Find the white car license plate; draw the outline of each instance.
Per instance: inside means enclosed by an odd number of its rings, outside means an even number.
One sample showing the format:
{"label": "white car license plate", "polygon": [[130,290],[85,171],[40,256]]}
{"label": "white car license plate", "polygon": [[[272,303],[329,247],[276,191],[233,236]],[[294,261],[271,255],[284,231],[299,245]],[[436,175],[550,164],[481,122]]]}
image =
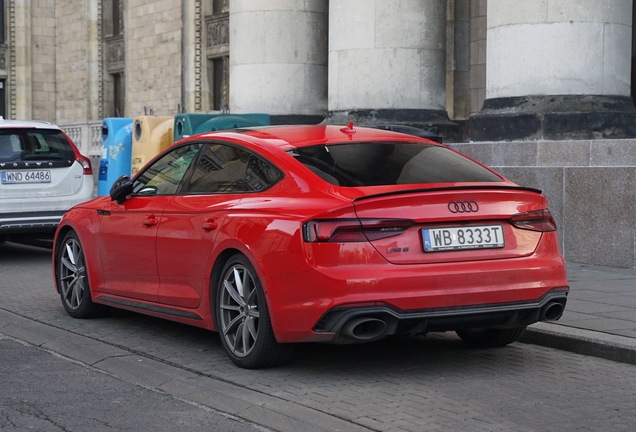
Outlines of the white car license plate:
{"label": "white car license plate", "polygon": [[501,225],[484,225],[486,226],[453,227],[422,229],[421,233],[423,240],[425,252],[429,252],[472,249],[501,248],[505,246],[503,228]]}
{"label": "white car license plate", "polygon": [[13,184],[36,183],[51,183],[51,170],[32,170],[26,171],[1,171],[1,184]]}

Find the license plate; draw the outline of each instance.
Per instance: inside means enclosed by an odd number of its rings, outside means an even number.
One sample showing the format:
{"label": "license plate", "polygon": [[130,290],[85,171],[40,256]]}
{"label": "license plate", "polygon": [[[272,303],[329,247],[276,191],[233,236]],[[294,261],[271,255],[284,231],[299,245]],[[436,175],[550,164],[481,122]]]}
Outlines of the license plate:
{"label": "license plate", "polygon": [[453,227],[422,229],[421,233],[423,240],[425,252],[447,251],[456,250],[474,249],[501,248],[505,246],[503,228],[501,225],[484,225],[486,226]]}
{"label": "license plate", "polygon": [[51,183],[51,170],[31,170],[29,171],[1,171],[1,184],[13,184],[36,183]]}

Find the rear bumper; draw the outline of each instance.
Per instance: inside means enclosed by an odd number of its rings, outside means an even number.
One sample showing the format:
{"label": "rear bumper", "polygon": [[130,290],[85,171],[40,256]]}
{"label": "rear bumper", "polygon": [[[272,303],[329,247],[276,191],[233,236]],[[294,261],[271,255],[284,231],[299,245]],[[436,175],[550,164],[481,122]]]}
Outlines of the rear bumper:
{"label": "rear bumper", "polygon": [[0,214],[0,236],[5,236],[27,234],[52,234],[55,230],[65,212],[66,211],[46,211],[44,212],[32,212],[6,213]]}
{"label": "rear bumper", "polygon": [[397,334],[417,334],[435,331],[445,331],[479,327],[496,328],[507,328],[525,326],[541,321],[553,321],[560,318],[566,305],[568,287],[553,289],[537,301],[520,302],[451,308],[443,308],[405,311],[383,304],[356,307],[355,305],[337,307],[330,310],[319,320],[313,330],[316,334],[331,335],[330,340],[322,340],[337,343],[347,343],[366,342]]}
{"label": "rear bumper", "polygon": [[486,261],[399,266],[378,262],[357,266],[316,267],[303,272],[284,275],[263,275],[262,280],[266,292],[273,328],[279,342],[328,342],[338,338],[346,326],[356,319],[370,315],[372,319],[380,315],[381,322],[374,321],[367,323],[372,327],[387,327],[385,335],[413,332],[441,331],[475,327],[520,326],[539,321],[541,309],[556,300],[563,309],[569,288],[563,258],[556,253],[536,254],[522,258]]}

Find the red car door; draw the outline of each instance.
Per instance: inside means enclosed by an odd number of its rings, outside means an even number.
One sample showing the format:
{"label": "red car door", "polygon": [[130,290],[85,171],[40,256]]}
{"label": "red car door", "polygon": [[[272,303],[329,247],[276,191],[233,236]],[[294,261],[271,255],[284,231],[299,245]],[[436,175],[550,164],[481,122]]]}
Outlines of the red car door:
{"label": "red car door", "polygon": [[102,217],[99,234],[100,263],[102,268],[103,286],[102,291],[119,296],[147,301],[156,302],[159,283],[157,266],[156,243],[156,234],[163,210],[171,196],[153,196],[149,197],[132,197],[121,204],[111,203],[110,214]]}
{"label": "red car door", "polygon": [[166,209],[157,236],[157,256],[160,284],[158,299],[161,303],[188,308],[197,308],[204,293],[208,288],[210,275],[208,270],[210,257],[216,237],[226,219],[227,212],[240,200],[249,184],[245,179],[250,155],[244,150],[232,145],[215,142],[205,144],[188,180],[188,184],[182,186],[182,193],[176,196]]}
{"label": "red car door", "polygon": [[196,143],[173,147],[150,164],[142,169],[134,179],[132,195],[121,203],[111,202],[110,214],[103,217],[99,232],[100,250],[100,258],[104,283],[103,291],[125,297],[146,301],[157,302],[160,279],[157,258],[157,233],[161,223],[164,209],[174,198],[192,162],[201,148],[201,144]]}
{"label": "red car door", "polygon": [[226,218],[228,209],[241,199],[242,194],[212,195],[180,196],[175,198],[165,212],[157,236],[157,258],[160,282],[158,299],[161,303],[188,308],[197,308],[208,285],[210,256],[218,233]]}

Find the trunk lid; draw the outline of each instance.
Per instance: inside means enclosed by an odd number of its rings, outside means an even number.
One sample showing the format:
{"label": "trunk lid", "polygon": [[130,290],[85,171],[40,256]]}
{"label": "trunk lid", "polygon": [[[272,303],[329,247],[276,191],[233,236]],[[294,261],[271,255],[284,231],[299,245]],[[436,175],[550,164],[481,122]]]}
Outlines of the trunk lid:
{"label": "trunk lid", "polygon": [[0,174],[2,181],[0,185],[1,195],[5,198],[30,198],[53,197],[63,197],[76,194],[82,186],[83,178],[83,167],[77,162],[72,160],[60,162],[42,161],[27,164],[21,163],[16,166],[0,166]]}
{"label": "trunk lid", "polygon": [[397,264],[452,262],[520,257],[532,254],[540,241],[542,232],[519,228],[510,221],[516,215],[546,209],[547,201],[539,191],[522,187],[496,186],[492,187],[455,187],[413,191],[394,192],[356,198],[353,202],[358,219],[370,221],[379,220],[385,226],[390,227],[390,219],[410,220],[414,223],[393,236],[377,239],[369,238],[372,245],[389,262]]}

